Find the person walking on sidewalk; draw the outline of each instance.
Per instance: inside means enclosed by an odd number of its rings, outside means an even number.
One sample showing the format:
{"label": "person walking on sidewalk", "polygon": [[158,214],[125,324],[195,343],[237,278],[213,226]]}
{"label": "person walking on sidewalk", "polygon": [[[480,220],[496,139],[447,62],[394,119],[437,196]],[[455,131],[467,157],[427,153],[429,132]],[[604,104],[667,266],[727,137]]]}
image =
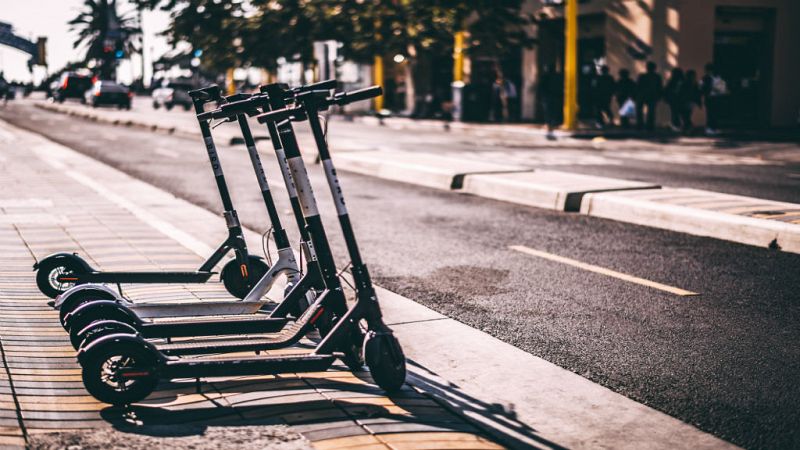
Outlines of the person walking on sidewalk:
{"label": "person walking on sidewalk", "polygon": [[[658,102],[662,96],[663,86],[662,78],[656,71],[657,65],[653,62],[648,62],[646,66],[646,72],[640,75],[637,81],[637,128],[641,130],[645,127],[645,122],[648,131],[654,131],[655,127],[655,116]],[[646,110],[646,121],[645,118],[645,108]]]}
{"label": "person walking on sidewalk", "polygon": [[664,89],[664,98],[670,109],[670,126],[674,132],[678,132],[683,129],[682,118],[682,114],[684,109],[683,100],[681,94],[684,88],[684,74],[682,69],[678,68],[673,68],[671,72],[670,77]]}
{"label": "person walking on sidewalk", "polygon": [[547,135],[548,139],[554,139],[553,132],[560,120],[560,112],[562,107],[563,79],[560,73],[554,72],[549,65],[545,65],[537,86],[537,98],[544,116],[545,123],[547,128]]}
{"label": "person walking on sidewalk", "polygon": [[606,123],[613,124],[614,118],[611,108],[611,101],[614,95],[615,89],[615,83],[614,78],[610,75],[610,71],[608,67],[604,65],[601,68],[601,74],[593,80],[593,101],[595,109],[597,127],[604,128]]}
{"label": "person walking on sidewalk", "polygon": [[706,114],[706,135],[714,135],[718,134],[718,117],[721,97],[728,94],[727,85],[724,79],[718,75],[713,64],[710,63],[705,66],[705,74],[702,80],[701,90]]}
{"label": "person walking on sidewalk", "polygon": [[623,128],[630,128],[631,113],[627,111],[631,106],[635,109],[634,99],[636,94],[636,84],[630,77],[630,72],[626,69],[621,69],[619,72],[619,78],[615,84],[615,94],[620,113],[620,123]]}
{"label": "person walking on sidewalk", "polygon": [[678,94],[681,109],[680,114],[683,133],[691,133],[693,126],[692,121],[692,117],[695,105],[701,105],[701,94],[696,71],[694,70],[688,70],[685,75],[683,84]]}

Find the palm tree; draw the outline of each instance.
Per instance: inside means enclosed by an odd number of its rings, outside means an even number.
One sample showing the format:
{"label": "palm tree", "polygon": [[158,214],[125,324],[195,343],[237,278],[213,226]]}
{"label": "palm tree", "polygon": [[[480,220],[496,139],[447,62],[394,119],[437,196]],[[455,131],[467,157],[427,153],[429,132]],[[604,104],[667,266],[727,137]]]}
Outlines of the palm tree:
{"label": "palm tree", "polygon": [[88,62],[93,60],[99,62],[95,71],[103,78],[112,78],[115,74],[117,60],[121,57],[136,51],[136,44],[141,33],[140,25],[133,15],[118,15],[116,0],[84,0],[84,8],[77,17],[68,22],[70,26],[70,31],[77,32],[78,36],[73,45],[77,48],[82,45],[88,47],[84,60]]}

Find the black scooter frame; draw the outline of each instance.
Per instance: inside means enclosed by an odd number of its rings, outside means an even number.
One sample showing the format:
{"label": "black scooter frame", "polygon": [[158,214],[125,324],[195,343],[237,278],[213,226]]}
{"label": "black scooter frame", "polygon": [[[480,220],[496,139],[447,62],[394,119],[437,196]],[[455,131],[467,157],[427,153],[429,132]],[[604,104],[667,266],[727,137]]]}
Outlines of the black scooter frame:
{"label": "black scooter frame", "polygon": [[[227,290],[236,297],[244,298],[253,285],[267,269],[266,265],[260,257],[248,254],[247,247],[237,213],[233,206],[221,164],[219,160],[208,122],[198,119],[202,136],[205,143],[209,159],[224,209],[223,215],[228,229],[228,236],[205,262],[194,272],[121,272],[101,271],[93,268],[82,258],[75,253],[57,253],[49,256],[34,264],[32,269],[37,270],[37,283],[42,293],[53,299],[65,290],[55,284],[75,285],[90,283],[206,283],[214,273],[213,269],[231,250],[235,254],[235,264],[232,260],[222,269],[221,276]],[[217,85],[190,92],[197,115],[204,113],[204,107],[207,103],[221,101],[220,91]]]}
{"label": "black scooter frame", "polygon": [[[125,404],[146,398],[161,378],[204,377],[314,371],[325,370],[338,358],[345,356],[339,350],[348,350],[355,341],[360,343],[360,338],[353,336],[361,320],[365,320],[369,331],[363,352],[376,384],[387,390],[398,390],[405,381],[405,359],[398,342],[382,319],[376,296],[365,265],[361,259],[321,126],[316,114],[332,103],[344,104],[381,95],[380,87],[376,87],[327,99],[314,92],[298,95],[300,106],[264,114],[258,118],[260,122],[278,121],[282,118],[299,117],[307,111],[314,137],[324,164],[351,260],[357,293],[355,306],[341,314],[333,327],[311,354],[281,355],[260,357],[219,359],[215,358],[173,359],[161,352],[150,343],[130,334],[114,334],[100,339],[81,349],[78,358],[83,367],[84,384],[92,395],[102,401],[115,404]],[[327,263],[333,260],[301,156],[288,120],[278,125],[311,240],[316,249],[325,281],[335,277],[334,286],[338,285],[338,276]],[[283,344],[294,344],[322,314],[326,308],[338,308],[340,299],[331,295],[341,293],[341,286],[337,290],[328,285],[328,291],[313,304],[293,326],[294,335],[283,337]]]}

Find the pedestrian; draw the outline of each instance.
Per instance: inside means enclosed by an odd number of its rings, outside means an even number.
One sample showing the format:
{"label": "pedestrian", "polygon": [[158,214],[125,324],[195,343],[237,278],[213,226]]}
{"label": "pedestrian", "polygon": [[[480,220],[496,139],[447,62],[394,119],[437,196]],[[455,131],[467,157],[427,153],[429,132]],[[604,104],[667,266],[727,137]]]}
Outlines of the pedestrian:
{"label": "pedestrian", "polygon": [[702,80],[701,91],[706,114],[706,135],[714,135],[718,134],[718,117],[721,97],[728,94],[727,85],[725,81],[717,72],[713,64],[710,63],[705,66],[705,74]]}
{"label": "pedestrian", "polygon": [[494,122],[503,122],[507,116],[507,101],[505,91],[505,83],[502,74],[498,71],[497,75],[493,84],[492,83],[491,108],[491,120]]}
{"label": "pedestrian", "polygon": [[611,108],[611,101],[615,92],[615,82],[613,76],[610,75],[610,70],[606,65],[602,65],[600,75],[595,78],[593,90],[594,104],[596,115],[597,126],[602,129],[608,123],[613,125],[614,117]]}
{"label": "pedestrian", "polygon": [[634,109],[633,113],[635,116],[635,105],[634,100],[636,92],[636,83],[631,79],[629,70],[625,69],[621,69],[619,72],[619,78],[615,84],[615,93],[620,112],[620,123],[623,128],[629,128],[630,124],[631,114],[629,110],[632,104]]}
{"label": "pedestrian", "polygon": [[648,131],[654,131],[655,127],[655,117],[658,102],[662,95],[663,85],[662,78],[656,71],[657,65],[653,62],[648,62],[646,66],[646,72],[640,75],[637,81],[637,97],[636,101],[637,111],[637,128],[642,129],[646,126]]}
{"label": "pedestrian", "polygon": [[547,135],[548,139],[554,139],[553,132],[560,119],[560,111],[562,107],[563,80],[560,74],[552,70],[551,66],[545,65],[542,73],[539,78],[539,82],[537,86],[537,97],[543,113],[547,130]]}
{"label": "pedestrian", "polygon": [[673,68],[669,78],[664,89],[664,98],[670,109],[670,126],[672,130],[678,132],[683,129],[682,118],[684,107],[683,100],[681,94],[683,90],[684,78],[683,70],[679,68]]}
{"label": "pedestrian", "polygon": [[519,97],[517,88],[514,82],[509,79],[504,79],[504,83],[503,85],[506,102],[506,109],[507,113],[506,117],[508,121],[515,122],[519,121]]}
{"label": "pedestrian", "polygon": [[681,114],[682,129],[684,133],[690,133],[693,127],[692,118],[694,107],[701,105],[701,93],[699,84],[697,78],[697,74],[695,70],[688,70],[685,75],[683,84],[679,94],[681,105]]}

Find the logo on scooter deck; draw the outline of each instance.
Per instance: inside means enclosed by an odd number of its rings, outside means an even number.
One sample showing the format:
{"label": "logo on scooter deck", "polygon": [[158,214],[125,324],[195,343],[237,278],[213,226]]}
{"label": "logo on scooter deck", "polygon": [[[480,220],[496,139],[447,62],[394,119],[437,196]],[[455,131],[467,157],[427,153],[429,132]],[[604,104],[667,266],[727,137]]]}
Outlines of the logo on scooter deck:
{"label": "logo on scooter deck", "polygon": [[215,176],[223,176],[221,166],[212,137],[208,137],[204,138],[205,143],[209,157]]}

